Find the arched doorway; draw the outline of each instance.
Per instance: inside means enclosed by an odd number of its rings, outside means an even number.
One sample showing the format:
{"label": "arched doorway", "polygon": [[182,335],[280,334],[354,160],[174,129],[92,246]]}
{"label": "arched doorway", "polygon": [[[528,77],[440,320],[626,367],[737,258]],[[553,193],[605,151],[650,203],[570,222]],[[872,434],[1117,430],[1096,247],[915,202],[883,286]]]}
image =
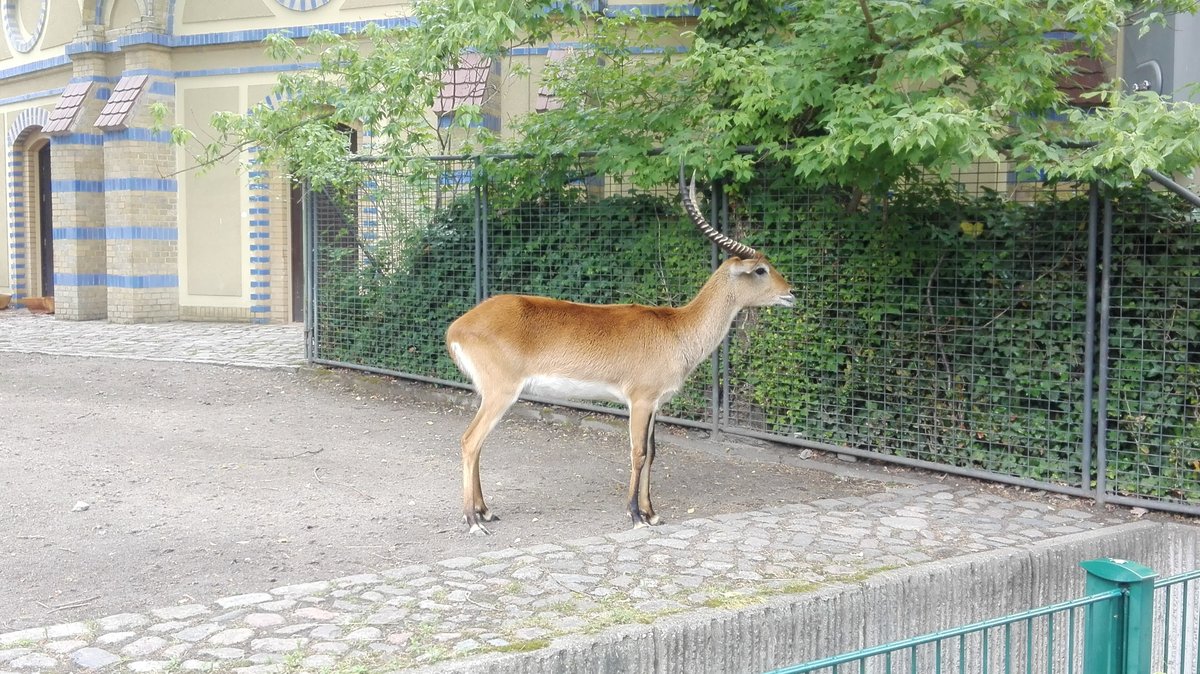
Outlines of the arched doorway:
{"label": "arched doorway", "polygon": [[[49,123],[49,112],[40,108],[30,108],[16,115],[9,125],[6,136],[8,155],[7,179],[10,187],[7,204],[10,276],[10,282],[14,295],[21,297],[43,295],[43,270],[47,270],[51,286],[53,282],[53,261],[51,256],[49,265],[43,264],[41,256],[44,248],[41,238],[41,191],[39,187],[39,172],[41,166],[45,165],[47,209],[45,230],[51,252],[53,246],[52,225],[49,214],[50,188],[49,137],[42,133],[42,128]],[[38,161],[44,148],[46,161]]]}

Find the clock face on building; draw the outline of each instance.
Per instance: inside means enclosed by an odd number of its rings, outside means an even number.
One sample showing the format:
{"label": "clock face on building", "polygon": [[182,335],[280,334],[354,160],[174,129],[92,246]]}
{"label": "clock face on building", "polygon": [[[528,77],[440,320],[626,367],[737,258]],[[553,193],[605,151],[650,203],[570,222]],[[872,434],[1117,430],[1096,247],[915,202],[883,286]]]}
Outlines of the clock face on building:
{"label": "clock face on building", "polygon": [[2,11],[2,18],[7,38],[12,47],[18,52],[25,53],[32,51],[40,38],[46,22],[48,0],[0,0],[3,4]]}

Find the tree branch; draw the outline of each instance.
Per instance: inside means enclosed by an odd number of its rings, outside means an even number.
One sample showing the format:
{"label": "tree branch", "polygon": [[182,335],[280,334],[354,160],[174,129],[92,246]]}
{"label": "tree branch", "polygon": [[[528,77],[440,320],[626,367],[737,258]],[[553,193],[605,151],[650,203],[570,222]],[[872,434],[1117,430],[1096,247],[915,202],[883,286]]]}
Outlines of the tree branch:
{"label": "tree branch", "polygon": [[[253,139],[245,139],[228,147],[228,149],[220,154],[210,157],[203,158],[196,156],[191,157],[197,162],[194,166],[183,168],[169,173],[162,177],[171,177],[195,170],[212,166],[240,153],[245,150],[256,145],[261,144]],[[294,124],[278,131],[275,135],[282,136],[290,133],[310,123],[334,116],[334,110],[324,110],[298,121]]]}
{"label": "tree branch", "polygon": [[868,31],[868,35],[873,42],[881,44],[883,41],[875,29],[873,19],[866,0],[859,0],[859,5],[864,17],[866,27]]}
{"label": "tree branch", "polygon": [[958,15],[954,18],[946,21],[930,29],[929,32],[921,36],[904,39],[894,39],[887,42],[886,46],[893,49],[900,49],[910,46],[919,40],[935,36],[964,22],[965,18],[961,15]]}

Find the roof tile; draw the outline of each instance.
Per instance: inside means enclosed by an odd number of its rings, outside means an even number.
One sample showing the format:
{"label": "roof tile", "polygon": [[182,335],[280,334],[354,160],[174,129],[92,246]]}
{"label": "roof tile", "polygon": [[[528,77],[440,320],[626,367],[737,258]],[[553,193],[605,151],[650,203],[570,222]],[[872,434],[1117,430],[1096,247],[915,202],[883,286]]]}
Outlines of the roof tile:
{"label": "roof tile", "polygon": [[91,87],[92,82],[78,82],[69,84],[64,89],[49,116],[50,120],[42,129],[46,134],[55,134],[69,132],[74,124],[87,94]]}
{"label": "roof tile", "polygon": [[[535,109],[536,112],[544,112],[561,108],[563,103],[551,89],[544,84],[539,87]],[[548,50],[546,57],[546,63],[561,62],[567,59],[572,50],[561,48],[552,48]]]}
{"label": "roof tile", "polygon": [[95,124],[96,127],[104,129],[121,129],[126,128],[134,106],[137,100],[143,91],[148,80],[148,76],[143,75],[124,76],[118,81]]}
{"label": "roof tile", "polygon": [[443,87],[433,106],[434,113],[440,115],[455,111],[463,105],[481,105],[484,100],[489,77],[492,71],[492,59],[476,54],[466,54],[461,56],[456,66],[445,70],[442,74]]}

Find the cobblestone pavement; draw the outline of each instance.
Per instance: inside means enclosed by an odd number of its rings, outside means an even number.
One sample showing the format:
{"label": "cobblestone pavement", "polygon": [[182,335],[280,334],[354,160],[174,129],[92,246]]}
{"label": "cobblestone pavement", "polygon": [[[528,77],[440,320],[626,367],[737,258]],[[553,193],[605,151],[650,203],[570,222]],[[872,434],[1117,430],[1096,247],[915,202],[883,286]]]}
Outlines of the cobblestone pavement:
{"label": "cobblestone pavement", "polygon": [[207,363],[251,367],[294,367],[304,363],[303,327],[299,324],[283,325],[258,325],[239,323],[178,322],[147,324],[117,324],[104,321],[65,321],[46,315],[34,315],[26,310],[0,310],[0,352],[15,352],[57,355]]}
{"label": "cobblestone pavement", "polygon": [[[879,471],[879,491],[864,496],[833,498],[576,540],[550,542],[366,574],[296,584],[162,608],[0,634],[0,673],[202,671],[257,673],[387,671],[490,652],[537,649],[559,635],[594,633],[611,626],[641,622],[702,607],[740,607],[781,594],[803,592],[828,583],[859,580],[873,572],[988,550],[1035,545],[1053,538],[1130,521],[1125,510],[1107,510],[1074,500],[1040,497],[1024,501],[1017,491],[987,489],[968,481],[914,480],[900,485]],[[58,321],[21,312],[0,312],[0,351],[191,361],[262,366],[294,366],[303,360],[300,327],[187,323],[136,326]]]}
{"label": "cobblestone pavement", "polygon": [[527,650],[540,647],[556,636],[596,631],[702,607],[742,607],[778,594],[806,591],[825,583],[859,579],[873,572],[981,551],[1035,544],[1054,537],[1104,527],[1128,519],[1118,514],[1069,508],[1071,501],[1018,501],[975,489],[931,483],[914,486],[895,486],[866,497],[849,497],[626,531],[599,537],[503,550],[367,574],[279,587],[210,601],[0,634],[0,672],[65,671],[143,672],[158,671],[219,671],[245,674],[312,671],[385,671],[493,651]]}

